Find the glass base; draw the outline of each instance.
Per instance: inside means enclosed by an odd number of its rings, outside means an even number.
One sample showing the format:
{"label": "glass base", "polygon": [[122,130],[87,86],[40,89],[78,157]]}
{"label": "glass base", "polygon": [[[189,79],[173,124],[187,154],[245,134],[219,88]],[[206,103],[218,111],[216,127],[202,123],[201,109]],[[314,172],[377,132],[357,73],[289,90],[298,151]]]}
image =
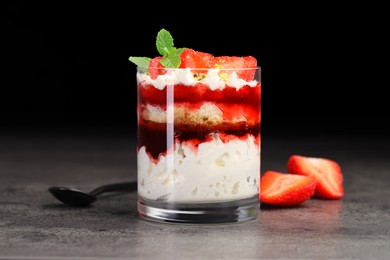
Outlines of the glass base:
{"label": "glass base", "polygon": [[259,213],[259,203],[258,196],[236,201],[212,203],[170,203],[158,201],[147,200],[139,196],[138,201],[138,213],[141,218],[152,221],[161,222],[184,223],[225,223],[246,221],[256,219]]}

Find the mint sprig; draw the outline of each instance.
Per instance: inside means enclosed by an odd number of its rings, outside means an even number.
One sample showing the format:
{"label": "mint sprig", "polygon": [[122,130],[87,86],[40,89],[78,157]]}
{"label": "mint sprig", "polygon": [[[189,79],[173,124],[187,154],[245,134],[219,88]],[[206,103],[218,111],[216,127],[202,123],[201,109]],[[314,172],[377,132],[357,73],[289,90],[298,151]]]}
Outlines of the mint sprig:
{"label": "mint sprig", "polygon": [[[174,47],[174,43],[173,38],[169,31],[165,29],[161,29],[158,33],[156,39],[156,46],[157,50],[162,57],[160,62],[164,67],[169,68],[179,68],[181,61],[180,57],[183,52],[186,48],[178,48]],[[151,58],[145,57],[134,57],[132,56],[128,59],[139,67],[145,72],[147,72]]]}

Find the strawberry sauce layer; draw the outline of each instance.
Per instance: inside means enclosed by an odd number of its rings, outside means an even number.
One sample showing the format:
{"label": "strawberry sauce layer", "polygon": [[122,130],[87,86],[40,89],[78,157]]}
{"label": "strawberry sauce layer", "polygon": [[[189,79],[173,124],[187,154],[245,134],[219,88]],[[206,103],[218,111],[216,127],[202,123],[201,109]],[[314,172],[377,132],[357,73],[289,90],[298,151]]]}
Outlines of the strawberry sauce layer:
{"label": "strawberry sauce layer", "polygon": [[[260,104],[261,89],[259,84],[255,87],[245,86],[237,90],[236,88],[227,87],[222,90],[212,90],[205,84],[198,83],[194,86],[188,86],[181,84],[177,84],[173,86],[174,91],[173,95],[176,102],[201,102],[210,101],[237,104],[241,103],[250,104],[256,107]],[[165,105],[166,103],[167,88],[160,90],[151,85],[144,85],[138,84],[140,103],[144,103]]]}
{"label": "strawberry sauce layer", "polygon": [[[242,128],[236,127],[236,129],[229,128],[226,124],[226,126],[221,126],[221,131],[210,131],[209,129],[199,126],[197,126],[183,130],[180,130],[175,126],[173,135],[176,140],[190,144],[191,144],[195,150],[200,143],[209,141],[211,133],[219,132],[221,140],[225,143],[235,138],[238,139],[247,139],[248,135],[254,136],[258,145],[260,141],[260,129],[259,125],[248,127],[242,125]],[[160,126],[165,124],[146,123],[148,124],[140,124],[138,130],[138,147],[145,146],[148,153],[156,160],[157,160],[160,154],[165,154],[167,150],[171,149],[173,147],[167,147],[167,129]]]}

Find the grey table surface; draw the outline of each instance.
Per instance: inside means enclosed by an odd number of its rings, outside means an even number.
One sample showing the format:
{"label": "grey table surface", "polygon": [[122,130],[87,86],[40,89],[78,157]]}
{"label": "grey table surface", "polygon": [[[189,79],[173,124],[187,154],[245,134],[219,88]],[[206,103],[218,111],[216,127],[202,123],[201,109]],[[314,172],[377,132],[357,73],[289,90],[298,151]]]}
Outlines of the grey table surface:
{"label": "grey table surface", "polygon": [[269,170],[285,171],[287,158],[292,154],[327,157],[338,161],[343,169],[345,196],[340,200],[326,200],[312,199],[295,208],[282,208],[261,206],[259,216],[256,220],[240,223],[204,225],[154,223],[138,219],[136,212],[136,193],[114,194],[103,196],[89,208],[72,208],[58,202],[46,191],[49,186],[68,186],[89,190],[103,184],[136,180],[135,135],[125,132],[104,134],[104,130],[96,134],[86,131],[81,133],[53,132],[49,134],[37,131],[29,134],[6,132],[0,135],[0,259],[223,259],[390,259],[390,140],[382,137],[377,138],[336,136],[262,136],[262,172]]}

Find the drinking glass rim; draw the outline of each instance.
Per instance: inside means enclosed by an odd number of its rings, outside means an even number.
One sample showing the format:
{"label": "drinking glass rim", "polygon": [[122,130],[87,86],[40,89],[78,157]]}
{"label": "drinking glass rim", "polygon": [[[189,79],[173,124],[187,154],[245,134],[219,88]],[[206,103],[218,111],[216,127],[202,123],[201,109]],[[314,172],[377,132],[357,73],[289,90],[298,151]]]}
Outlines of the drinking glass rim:
{"label": "drinking glass rim", "polygon": [[189,68],[191,67],[185,68],[170,68],[152,67],[137,67],[137,69],[144,70],[152,69],[155,70],[188,70],[186,69],[195,70],[202,70],[207,71],[211,70],[230,71],[235,71],[250,70],[254,70],[261,69],[261,66],[255,66],[257,67],[245,68]]}

